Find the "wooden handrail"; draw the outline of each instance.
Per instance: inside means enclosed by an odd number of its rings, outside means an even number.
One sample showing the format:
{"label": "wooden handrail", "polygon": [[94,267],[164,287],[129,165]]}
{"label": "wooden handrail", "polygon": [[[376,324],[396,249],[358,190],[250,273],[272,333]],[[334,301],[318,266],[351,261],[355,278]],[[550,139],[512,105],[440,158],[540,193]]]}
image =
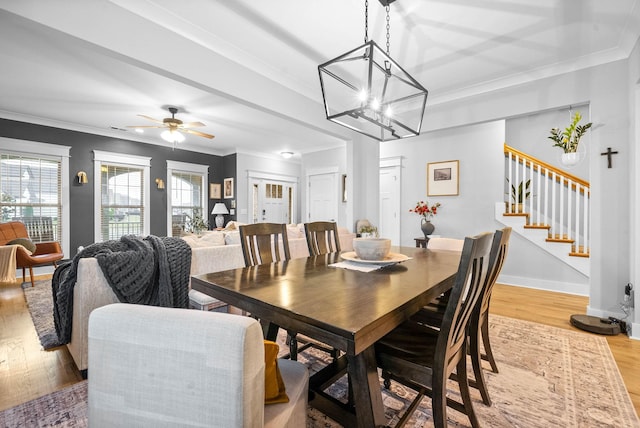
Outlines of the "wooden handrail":
{"label": "wooden handrail", "polygon": [[[533,163],[533,169],[546,176],[550,176],[546,173],[542,173],[541,169],[544,168],[549,172],[556,172],[556,181],[560,183],[563,177],[566,180],[570,180],[575,183],[577,183],[590,190],[590,183],[578,177],[568,173],[554,166],[509,146],[505,142],[504,147],[504,153],[506,157],[510,153],[519,156],[519,163],[523,163],[524,159]],[[575,184],[571,186],[575,191]]]}

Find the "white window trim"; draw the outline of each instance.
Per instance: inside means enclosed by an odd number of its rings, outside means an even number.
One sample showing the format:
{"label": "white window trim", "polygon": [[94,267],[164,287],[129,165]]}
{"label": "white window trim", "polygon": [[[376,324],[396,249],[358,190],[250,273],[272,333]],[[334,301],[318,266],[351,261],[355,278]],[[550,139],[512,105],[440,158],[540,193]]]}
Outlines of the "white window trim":
{"label": "white window trim", "polygon": [[150,172],[151,158],[134,155],[128,155],[117,153],[97,150],[93,150],[94,154],[94,219],[94,242],[102,242],[100,214],[101,212],[101,166],[103,162],[112,165],[132,166],[143,167],[143,178],[145,185],[143,192],[143,204],[144,208],[143,226],[142,235],[150,235]]}
{"label": "white window trim", "polygon": [[166,191],[168,196],[167,199],[167,232],[166,236],[172,236],[172,209],[173,205],[171,200],[172,194],[172,182],[171,178],[174,172],[179,172],[203,175],[202,197],[202,203],[203,217],[208,219],[208,181],[209,166],[207,165],[198,164],[167,160],[167,176]]}
{"label": "white window trim", "polygon": [[70,198],[69,161],[71,147],[67,146],[16,139],[0,137],[0,150],[6,153],[24,155],[35,155],[42,158],[46,158],[61,161],[61,190],[60,201],[62,208],[62,234],[60,243],[64,254],[69,256],[70,252]]}

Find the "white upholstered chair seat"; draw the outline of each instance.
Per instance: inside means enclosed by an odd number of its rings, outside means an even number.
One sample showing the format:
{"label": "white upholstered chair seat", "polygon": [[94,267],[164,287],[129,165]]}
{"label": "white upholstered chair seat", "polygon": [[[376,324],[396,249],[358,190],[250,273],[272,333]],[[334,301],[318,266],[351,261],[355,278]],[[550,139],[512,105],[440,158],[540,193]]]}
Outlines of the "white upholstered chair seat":
{"label": "white upholstered chair seat", "polygon": [[258,322],[248,317],[221,313],[116,303],[96,309],[90,314],[89,325],[88,381],[89,385],[88,416],[91,427],[110,427],[125,426],[148,427],[210,426],[227,428],[240,427],[305,427],[309,375],[305,366],[295,361],[278,360],[290,403],[264,405],[265,364],[262,331]]}
{"label": "white upholstered chair seat", "polygon": [[434,237],[429,239],[427,246],[428,249],[435,249],[457,251],[462,251],[464,244],[464,240],[459,239],[436,237]]}

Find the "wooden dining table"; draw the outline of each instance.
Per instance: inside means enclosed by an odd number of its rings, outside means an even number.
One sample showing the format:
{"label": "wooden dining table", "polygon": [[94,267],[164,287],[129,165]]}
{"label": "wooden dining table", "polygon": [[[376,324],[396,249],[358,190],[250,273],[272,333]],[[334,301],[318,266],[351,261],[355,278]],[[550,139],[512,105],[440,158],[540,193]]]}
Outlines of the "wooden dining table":
{"label": "wooden dining table", "polygon": [[[373,344],[419,310],[423,306],[452,287],[460,258],[460,252],[407,247],[392,247],[391,253],[407,255],[409,260],[368,272],[329,266],[343,260],[338,253],[316,256],[193,276],[191,282],[192,288],[248,312],[262,321],[267,320],[271,326],[266,333],[267,339],[274,340],[279,326],[292,335],[302,334],[342,351],[341,356],[310,377],[310,404],[344,426],[373,427],[386,425],[380,385]],[[331,396],[324,390],[346,372],[350,383],[350,400],[346,403]]]}

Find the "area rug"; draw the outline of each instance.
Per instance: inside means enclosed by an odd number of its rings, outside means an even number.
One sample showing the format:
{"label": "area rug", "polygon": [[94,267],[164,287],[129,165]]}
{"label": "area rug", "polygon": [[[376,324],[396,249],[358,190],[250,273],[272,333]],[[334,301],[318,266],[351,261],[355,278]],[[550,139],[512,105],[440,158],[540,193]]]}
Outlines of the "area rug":
{"label": "area rug", "polygon": [[[494,352],[500,372],[496,374],[486,371],[488,387],[493,403],[492,407],[483,406],[478,391],[471,389],[475,409],[482,426],[503,428],[512,427],[532,428],[563,427],[612,427],[640,428],[640,423],[605,339],[600,336],[560,329],[499,316],[490,316],[490,331]],[[87,427],[86,380],[62,390],[23,404],[0,413],[0,427],[52,426]],[[414,396],[413,392],[393,382],[390,391],[382,389],[386,415],[390,426],[394,426]],[[424,398],[407,426],[418,427],[433,425],[430,399]],[[317,350],[306,350],[298,358],[314,372],[324,365],[329,356]],[[312,428],[341,426],[316,410],[309,407],[307,427]],[[449,427],[469,427],[469,422],[464,415],[448,410]],[[329,390],[336,398],[344,398],[347,392],[346,381],[342,379]],[[452,397],[456,398],[456,384],[449,388]]]}
{"label": "area rug", "polygon": [[42,345],[45,350],[53,348],[61,345],[55,330],[53,315],[53,300],[51,284],[50,280],[35,281],[33,288],[30,282],[25,282],[22,286],[28,309],[32,318],[38,336]]}

